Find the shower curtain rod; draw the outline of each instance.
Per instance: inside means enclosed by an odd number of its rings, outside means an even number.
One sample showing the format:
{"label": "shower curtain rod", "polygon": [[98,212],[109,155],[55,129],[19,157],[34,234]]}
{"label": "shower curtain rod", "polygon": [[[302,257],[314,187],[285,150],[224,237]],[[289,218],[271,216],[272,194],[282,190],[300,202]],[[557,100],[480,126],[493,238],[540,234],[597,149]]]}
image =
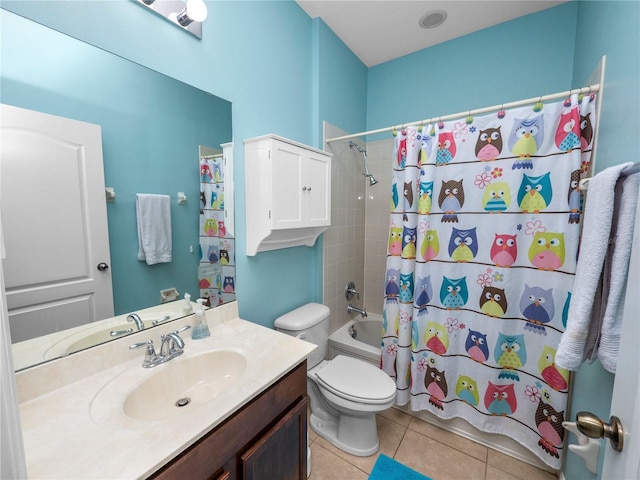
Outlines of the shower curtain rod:
{"label": "shower curtain rod", "polygon": [[513,108],[536,103],[549,101],[567,97],[573,94],[586,94],[597,93],[600,89],[600,84],[595,84],[589,86],[548,95],[534,97],[524,100],[516,101],[468,111],[412,122],[384,128],[330,138],[325,141],[327,143],[375,134],[401,129],[410,126],[421,125],[425,125],[433,122],[451,120],[458,118],[496,111],[506,108]]}

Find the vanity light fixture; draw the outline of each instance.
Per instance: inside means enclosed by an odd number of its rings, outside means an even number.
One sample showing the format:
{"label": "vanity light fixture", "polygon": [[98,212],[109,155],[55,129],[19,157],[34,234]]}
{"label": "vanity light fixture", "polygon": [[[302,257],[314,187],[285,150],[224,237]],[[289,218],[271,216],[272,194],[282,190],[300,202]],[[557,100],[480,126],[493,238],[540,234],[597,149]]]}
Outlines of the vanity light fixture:
{"label": "vanity light fixture", "polygon": [[185,7],[181,12],[177,14],[176,20],[181,26],[185,27],[195,21],[201,23],[207,18],[207,8],[203,0],[188,0]]}
{"label": "vanity light fixture", "polygon": [[202,39],[202,24],[207,16],[207,7],[204,0],[173,0],[132,0],[142,6],[147,8],[197,37]]}

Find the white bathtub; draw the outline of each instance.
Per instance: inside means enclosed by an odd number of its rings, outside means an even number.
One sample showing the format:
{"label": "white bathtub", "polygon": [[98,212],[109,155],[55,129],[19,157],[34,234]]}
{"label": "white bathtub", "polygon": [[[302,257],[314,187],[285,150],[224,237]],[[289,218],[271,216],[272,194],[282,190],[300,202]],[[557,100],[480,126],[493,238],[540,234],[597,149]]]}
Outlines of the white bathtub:
{"label": "white bathtub", "polygon": [[[328,351],[329,359],[333,359],[336,355],[344,355],[361,359],[366,361],[377,367],[380,367],[382,320],[381,316],[371,314],[366,318],[352,320],[329,336],[329,347]],[[356,333],[354,338],[351,336],[350,331],[352,326]]]}

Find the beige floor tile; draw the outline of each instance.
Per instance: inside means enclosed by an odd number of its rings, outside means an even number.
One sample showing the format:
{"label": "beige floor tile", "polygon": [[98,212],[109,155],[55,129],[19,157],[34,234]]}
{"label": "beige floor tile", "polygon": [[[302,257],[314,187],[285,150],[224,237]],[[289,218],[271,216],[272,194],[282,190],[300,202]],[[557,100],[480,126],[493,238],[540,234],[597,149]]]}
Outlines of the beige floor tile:
{"label": "beige floor tile", "polygon": [[469,455],[486,463],[488,448],[478,443],[433,425],[420,419],[413,417],[408,428],[431,438],[437,441]]}
{"label": "beige floor tile", "polygon": [[308,480],[367,480],[368,474],[362,471],[325,449],[316,442],[311,444],[311,474]]}
{"label": "beige floor tile", "polygon": [[487,465],[486,477],[485,480],[521,480],[508,473],[489,465]]}
{"label": "beige floor tile", "polygon": [[395,422],[406,427],[411,423],[412,416],[398,409],[392,407],[380,413],[379,415]]}
{"label": "beige floor tile", "polygon": [[554,474],[538,468],[492,449],[489,449],[487,463],[491,466],[508,473],[521,480],[556,480],[557,476]]}
{"label": "beige floor tile", "polygon": [[434,480],[484,480],[486,464],[477,459],[448,446],[442,444],[431,438],[408,429],[395,456],[396,460],[413,469],[430,477]]}
{"label": "beige floor tile", "polygon": [[366,457],[360,457],[352,455],[339,449],[323,438],[319,436],[315,441],[318,445],[360,469],[368,474],[370,473],[380,453],[383,453],[389,457],[393,457],[401,442],[406,429],[402,426],[386,418],[378,416],[377,420],[379,441],[380,441],[380,449],[376,454]]}

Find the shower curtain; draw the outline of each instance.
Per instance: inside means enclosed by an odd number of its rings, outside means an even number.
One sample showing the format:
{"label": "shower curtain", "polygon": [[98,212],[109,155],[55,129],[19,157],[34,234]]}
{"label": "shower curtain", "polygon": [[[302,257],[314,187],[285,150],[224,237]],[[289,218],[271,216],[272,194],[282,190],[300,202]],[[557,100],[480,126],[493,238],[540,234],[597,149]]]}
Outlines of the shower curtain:
{"label": "shower curtain", "polygon": [[393,177],[384,307],[381,368],[396,380],[398,405],[410,404],[411,410],[427,410],[444,419],[460,417],[481,431],[509,435],[555,469],[560,469],[564,435],[563,423],[567,400],[569,373],[555,366],[554,357],[564,327],[576,266],[580,232],[582,196],[577,183],[589,170],[595,120],[595,96],[572,96],[564,101],[507,110],[483,116],[402,129],[394,134]]}

